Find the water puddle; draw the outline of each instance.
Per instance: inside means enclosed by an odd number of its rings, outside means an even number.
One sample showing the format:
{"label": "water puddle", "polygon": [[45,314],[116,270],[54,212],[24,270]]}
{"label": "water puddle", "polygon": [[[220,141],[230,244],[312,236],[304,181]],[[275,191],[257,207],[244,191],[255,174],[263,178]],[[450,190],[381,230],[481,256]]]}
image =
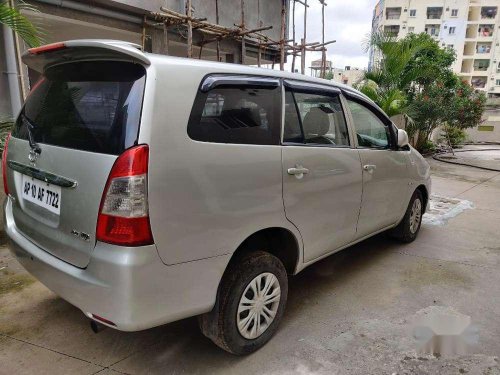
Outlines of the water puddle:
{"label": "water puddle", "polygon": [[473,202],[467,200],[440,196],[436,195],[431,195],[430,200],[430,208],[424,215],[422,219],[423,224],[442,226],[446,224],[451,219],[466,210],[474,208]]}

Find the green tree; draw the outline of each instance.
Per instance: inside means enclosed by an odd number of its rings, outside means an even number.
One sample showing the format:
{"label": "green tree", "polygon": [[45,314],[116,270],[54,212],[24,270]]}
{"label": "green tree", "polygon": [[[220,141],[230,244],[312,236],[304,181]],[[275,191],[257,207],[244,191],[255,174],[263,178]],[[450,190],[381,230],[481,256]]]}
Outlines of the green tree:
{"label": "green tree", "polygon": [[407,35],[404,39],[397,40],[394,36],[379,33],[370,37],[369,44],[380,55],[380,60],[374,68],[365,74],[365,79],[357,88],[377,103],[389,116],[402,115],[405,120],[405,127],[416,148],[420,150],[424,147],[433,131],[437,127],[444,124],[463,128],[475,126],[480,120],[485,100],[484,95],[478,94],[467,84],[462,82],[458,76],[452,72],[451,67],[455,59],[454,49],[441,48],[436,40],[424,33]]}
{"label": "green tree", "polygon": [[331,80],[334,78],[333,72],[331,71],[329,71],[325,73],[324,79]]}
{"label": "green tree", "polygon": [[0,4],[0,24],[8,26],[22,38],[29,47],[40,46],[40,33],[27,17],[22,14],[21,10],[25,10],[36,11],[36,8],[21,1],[15,6],[10,6],[7,1],[2,1]]}

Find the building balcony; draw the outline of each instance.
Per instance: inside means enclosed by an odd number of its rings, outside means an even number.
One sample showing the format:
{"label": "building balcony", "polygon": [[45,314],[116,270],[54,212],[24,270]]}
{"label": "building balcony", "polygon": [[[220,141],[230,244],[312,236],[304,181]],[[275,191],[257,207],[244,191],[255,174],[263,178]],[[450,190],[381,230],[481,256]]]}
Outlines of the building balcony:
{"label": "building balcony", "polygon": [[481,19],[495,19],[497,15],[497,12],[498,8],[496,7],[486,7],[486,6],[481,8]]}
{"label": "building balcony", "polygon": [[487,82],[487,78],[485,77],[481,77],[473,76],[471,79],[471,86],[476,89],[484,89],[486,86]]}
{"label": "building balcony", "polygon": [[441,7],[428,7],[427,10],[427,19],[441,19],[443,12],[443,8]]}
{"label": "building balcony", "polygon": [[493,37],[494,31],[494,25],[479,25],[478,30],[477,37],[480,38],[489,38]]}
{"label": "building balcony", "polygon": [[386,19],[389,20],[395,20],[400,19],[402,8],[400,7],[396,7],[392,8],[386,8]]}
{"label": "building balcony", "polygon": [[399,33],[400,29],[400,26],[398,25],[390,25],[384,27],[384,33],[387,35],[397,37]]}
{"label": "building balcony", "polygon": [[427,25],[425,25],[425,33],[429,34],[428,35],[436,37],[439,36],[440,30],[440,25],[438,24],[429,25],[431,24]]}
{"label": "building balcony", "polygon": [[478,43],[476,47],[476,54],[483,55],[490,54],[492,45],[492,43]]}

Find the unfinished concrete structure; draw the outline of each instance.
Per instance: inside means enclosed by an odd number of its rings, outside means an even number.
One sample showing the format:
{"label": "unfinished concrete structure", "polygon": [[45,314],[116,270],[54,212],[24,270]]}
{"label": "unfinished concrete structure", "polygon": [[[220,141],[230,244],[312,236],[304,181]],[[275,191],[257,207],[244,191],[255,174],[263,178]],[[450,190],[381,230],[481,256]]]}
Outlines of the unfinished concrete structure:
{"label": "unfinished concrete structure", "polygon": [[[283,0],[114,0],[76,1],[72,0],[30,0],[29,3],[37,8],[39,12],[26,12],[27,16],[37,25],[42,27],[44,35],[44,44],[63,40],[97,38],[125,40],[139,44],[147,51],[157,53],[168,53],[169,55],[187,57],[188,32],[183,25],[173,23],[164,27],[153,14],[161,12],[162,8],[187,15],[189,10],[192,19],[201,19],[208,23],[220,25],[227,28],[243,30],[259,29],[263,40],[280,41],[287,33],[288,1]],[[19,54],[27,48],[8,28],[0,29],[0,93],[0,119],[12,117],[20,108],[24,98],[29,90],[29,83],[37,78],[20,63]],[[244,49],[240,38],[225,38],[207,43],[205,34],[193,27],[191,36],[192,40],[191,57],[209,60],[257,65],[259,47],[253,38],[245,38]],[[260,47],[261,64],[279,63],[280,59],[280,46],[275,43],[268,43]],[[13,86],[17,80],[17,90]]]}

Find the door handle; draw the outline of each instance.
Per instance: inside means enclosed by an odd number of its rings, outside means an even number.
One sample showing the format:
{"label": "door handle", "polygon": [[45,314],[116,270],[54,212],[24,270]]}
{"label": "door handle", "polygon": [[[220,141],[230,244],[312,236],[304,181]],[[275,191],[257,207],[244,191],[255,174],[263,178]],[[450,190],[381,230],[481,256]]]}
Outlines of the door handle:
{"label": "door handle", "polygon": [[308,169],[297,164],[295,167],[287,169],[287,173],[290,175],[294,175],[299,179],[303,177],[303,175],[309,173],[309,169]]}
{"label": "door handle", "polygon": [[376,169],[376,165],[372,165],[368,164],[366,165],[365,166],[364,164],[363,169],[366,171],[370,172]]}

